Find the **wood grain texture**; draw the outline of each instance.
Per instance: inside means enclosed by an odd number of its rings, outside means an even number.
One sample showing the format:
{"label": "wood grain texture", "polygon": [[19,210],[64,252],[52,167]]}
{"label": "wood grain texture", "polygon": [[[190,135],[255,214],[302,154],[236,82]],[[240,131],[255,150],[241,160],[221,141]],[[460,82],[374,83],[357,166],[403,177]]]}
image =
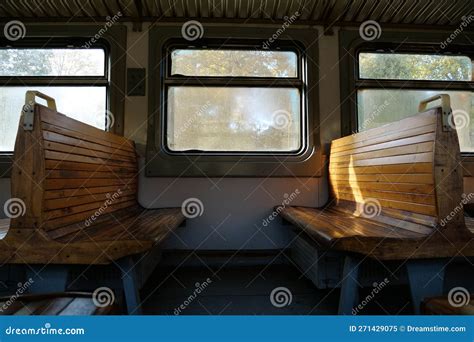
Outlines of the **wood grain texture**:
{"label": "wood grain texture", "polygon": [[63,293],[56,293],[41,295],[23,295],[12,301],[10,297],[0,297],[0,307],[5,306],[7,309],[0,311],[0,315],[42,315],[53,316],[57,315],[66,316],[111,315],[117,310],[113,305],[107,305],[102,307],[98,307],[93,303],[92,294],[79,292],[67,292]]}
{"label": "wood grain texture", "polygon": [[427,315],[474,315],[474,294],[470,294],[470,301],[466,305],[455,307],[449,303],[448,297],[437,297],[429,298],[423,301],[421,307],[421,313]]}
{"label": "wood grain texture", "polygon": [[123,257],[144,252],[161,242],[185,220],[180,208],[146,210],[137,203],[138,176],[138,163],[133,141],[101,130],[85,124],[40,105],[34,105],[34,126],[32,131],[24,131],[21,117],[15,148],[14,168],[12,174],[12,197],[21,199],[25,204],[25,215],[0,223],[0,234],[1,240],[0,261],[12,263],[106,264]]}
{"label": "wood grain texture", "polygon": [[303,230],[304,234],[326,248],[361,254],[384,260],[403,260],[421,258],[464,256],[474,256],[474,220],[468,219],[469,229],[464,222],[462,189],[463,185],[459,146],[456,129],[443,130],[441,108],[435,108],[409,118],[333,141],[329,161],[329,176],[331,195],[329,204],[325,208],[281,207],[276,209],[284,219]]}

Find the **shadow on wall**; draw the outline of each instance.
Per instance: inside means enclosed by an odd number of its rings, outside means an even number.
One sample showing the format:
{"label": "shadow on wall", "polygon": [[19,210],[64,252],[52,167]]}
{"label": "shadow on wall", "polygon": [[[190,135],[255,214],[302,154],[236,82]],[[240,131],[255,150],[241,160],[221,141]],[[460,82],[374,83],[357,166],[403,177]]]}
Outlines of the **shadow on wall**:
{"label": "shadow on wall", "polygon": [[232,250],[243,249],[279,249],[287,247],[291,241],[291,230],[282,225],[282,220],[273,212],[276,205],[320,206],[325,204],[326,196],[321,193],[326,188],[322,179],[318,178],[164,178],[145,178],[142,172],[139,181],[139,203],[148,208],[171,207],[180,207],[185,203],[184,209],[189,217],[185,227],[178,229],[176,235],[172,236],[166,244],[165,248],[188,249],[228,249]]}

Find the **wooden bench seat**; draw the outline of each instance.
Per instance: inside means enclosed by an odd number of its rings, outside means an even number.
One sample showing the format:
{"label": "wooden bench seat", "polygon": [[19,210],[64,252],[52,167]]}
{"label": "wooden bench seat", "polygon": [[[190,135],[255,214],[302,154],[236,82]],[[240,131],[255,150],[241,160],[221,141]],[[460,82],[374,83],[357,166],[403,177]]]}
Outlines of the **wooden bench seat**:
{"label": "wooden bench seat", "polygon": [[[138,179],[138,160],[133,141],[101,130],[56,112],[54,100],[38,92],[28,92],[26,104],[21,116],[15,147],[11,181],[11,199],[19,212],[12,212],[11,219],[0,224],[3,237],[0,241],[0,262],[7,264],[68,265],[73,264],[87,265],[118,264],[129,281],[130,268],[136,268],[136,263],[124,258],[145,259],[135,256],[149,253],[186,220],[180,208],[146,209],[140,206],[137,199]],[[35,96],[47,98],[50,108],[35,103]],[[137,297],[128,303],[130,311],[137,310],[138,301]],[[132,283],[130,297],[138,294]],[[48,269],[40,266],[43,274]],[[155,262],[152,267],[160,260],[157,256]]]}
{"label": "wooden bench seat", "polygon": [[41,295],[23,295],[12,300],[12,297],[0,297],[0,315],[34,315],[57,316],[79,316],[102,315],[108,315],[114,313],[115,309],[113,305],[95,306],[93,299],[93,295],[89,293],[72,292],[56,293]]}
{"label": "wooden bench seat", "polygon": [[93,226],[85,227],[81,223],[72,228],[68,227],[62,231],[56,231],[56,235],[55,240],[63,243],[80,242],[115,241],[117,240],[124,241],[128,240],[151,246],[164,240],[174,228],[178,226],[182,223],[183,219],[182,213],[180,208],[157,209],[144,209],[140,207],[128,208],[114,214],[104,214]]}
{"label": "wooden bench seat", "polygon": [[[444,267],[433,259],[474,256],[474,234],[466,226],[463,211],[463,184],[459,144],[456,131],[447,122],[450,113],[449,96],[443,95],[436,98],[443,101],[442,107],[437,107],[399,121],[335,140],[331,144],[329,171],[330,199],[324,208],[284,207],[275,208],[280,215],[323,249],[328,249],[349,253],[344,268],[342,296],[351,295],[347,288],[351,286],[355,292],[356,283],[344,284],[349,274],[356,279],[360,261],[367,257],[379,260],[398,260],[406,263],[413,292],[429,275],[441,280]],[[340,312],[351,312],[353,303],[351,298],[347,307],[343,302]],[[421,293],[415,293],[414,306],[419,307]],[[432,284],[433,293],[439,291],[441,284]],[[420,108],[425,109],[426,102]]]}
{"label": "wooden bench seat", "polygon": [[448,297],[444,296],[429,298],[424,300],[421,307],[421,313],[428,315],[474,315],[474,294],[471,294],[469,302],[465,305],[458,306],[454,306],[449,303]]}
{"label": "wooden bench seat", "polygon": [[[336,243],[343,244],[347,240],[361,238],[402,239],[421,239],[427,235],[422,233],[408,230],[401,230],[397,224],[398,220],[394,220],[390,224],[378,222],[367,218],[354,216],[353,213],[342,210],[336,207],[329,207],[323,210],[305,207],[290,207],[284,210],[283,214],[286,219],[298,227],[302,227],[307,233],[312,235],[323,243],[328,244],[334,247]],[[344,249],[343,245],[337,247]]]}

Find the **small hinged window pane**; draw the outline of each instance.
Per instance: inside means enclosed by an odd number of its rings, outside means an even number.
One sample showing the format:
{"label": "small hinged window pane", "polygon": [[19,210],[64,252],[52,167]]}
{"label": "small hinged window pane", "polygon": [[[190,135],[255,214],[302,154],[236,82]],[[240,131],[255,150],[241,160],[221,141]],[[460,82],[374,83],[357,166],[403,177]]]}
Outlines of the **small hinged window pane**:
{"label": "small hinged window pane", "polygon": [[295,78],[298,76],[297,67],[297,53],[290,51],[241,50],[215,49],[174,49],[171,58],[172,63],[171,70],[171,75],[196,76],[221,77],[262,77]]}
{"label": "small hinged window pane", "polygon": [[466,56],[440,55],[431,54],[412,54],[390,53],[359,53],[359,78],[364,79],[408,80],[445,81],[472,81],[472,62],[470,58]]}
{"label": "small hinged window pane", "polygon": [[96,48],[94,49],[63,49],[15,48],[7,48],[5,49],[0,49],[0,76],[33,76],[37,77],[46,76],[105,76],[105,50]]}

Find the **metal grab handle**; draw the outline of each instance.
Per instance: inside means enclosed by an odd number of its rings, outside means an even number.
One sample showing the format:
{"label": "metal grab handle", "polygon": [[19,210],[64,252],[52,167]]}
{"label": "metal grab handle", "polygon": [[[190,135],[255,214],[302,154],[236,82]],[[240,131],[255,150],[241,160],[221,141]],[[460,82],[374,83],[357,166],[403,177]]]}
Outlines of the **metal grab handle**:
{"label": "metal grab handle", "polygon": [[419,107],[418,111],[421,112],[425,110],[426,110],[427,104],[434,101],[439,100],[441,100],[441,106],[443,110],[443,112],[451,112],[450,97],[448,94],[438,94],[427,99],[420,101]]}
{"label": "metal grab handle", "polygon": [[35,101],[36,97],[46,100],[48,108],[49,108],[55,111],[57,110],[55,99],[38,91],[34,90],[30,90],[26,92],[25,97],[25,106],[29,106],[29,107],[33,106],[36,102]]}
{"label": "metal grab handle", "polygon": [[443,130],[448,131],[452,128],[449,124],[450,117],[452,110],[451,111],[450,96],[447,94],[440,94],[433,96],[424,100],[420,101],[418,112],[422,112],[426,110],[427,108],[428,103],[438,100],[441,100]]}

